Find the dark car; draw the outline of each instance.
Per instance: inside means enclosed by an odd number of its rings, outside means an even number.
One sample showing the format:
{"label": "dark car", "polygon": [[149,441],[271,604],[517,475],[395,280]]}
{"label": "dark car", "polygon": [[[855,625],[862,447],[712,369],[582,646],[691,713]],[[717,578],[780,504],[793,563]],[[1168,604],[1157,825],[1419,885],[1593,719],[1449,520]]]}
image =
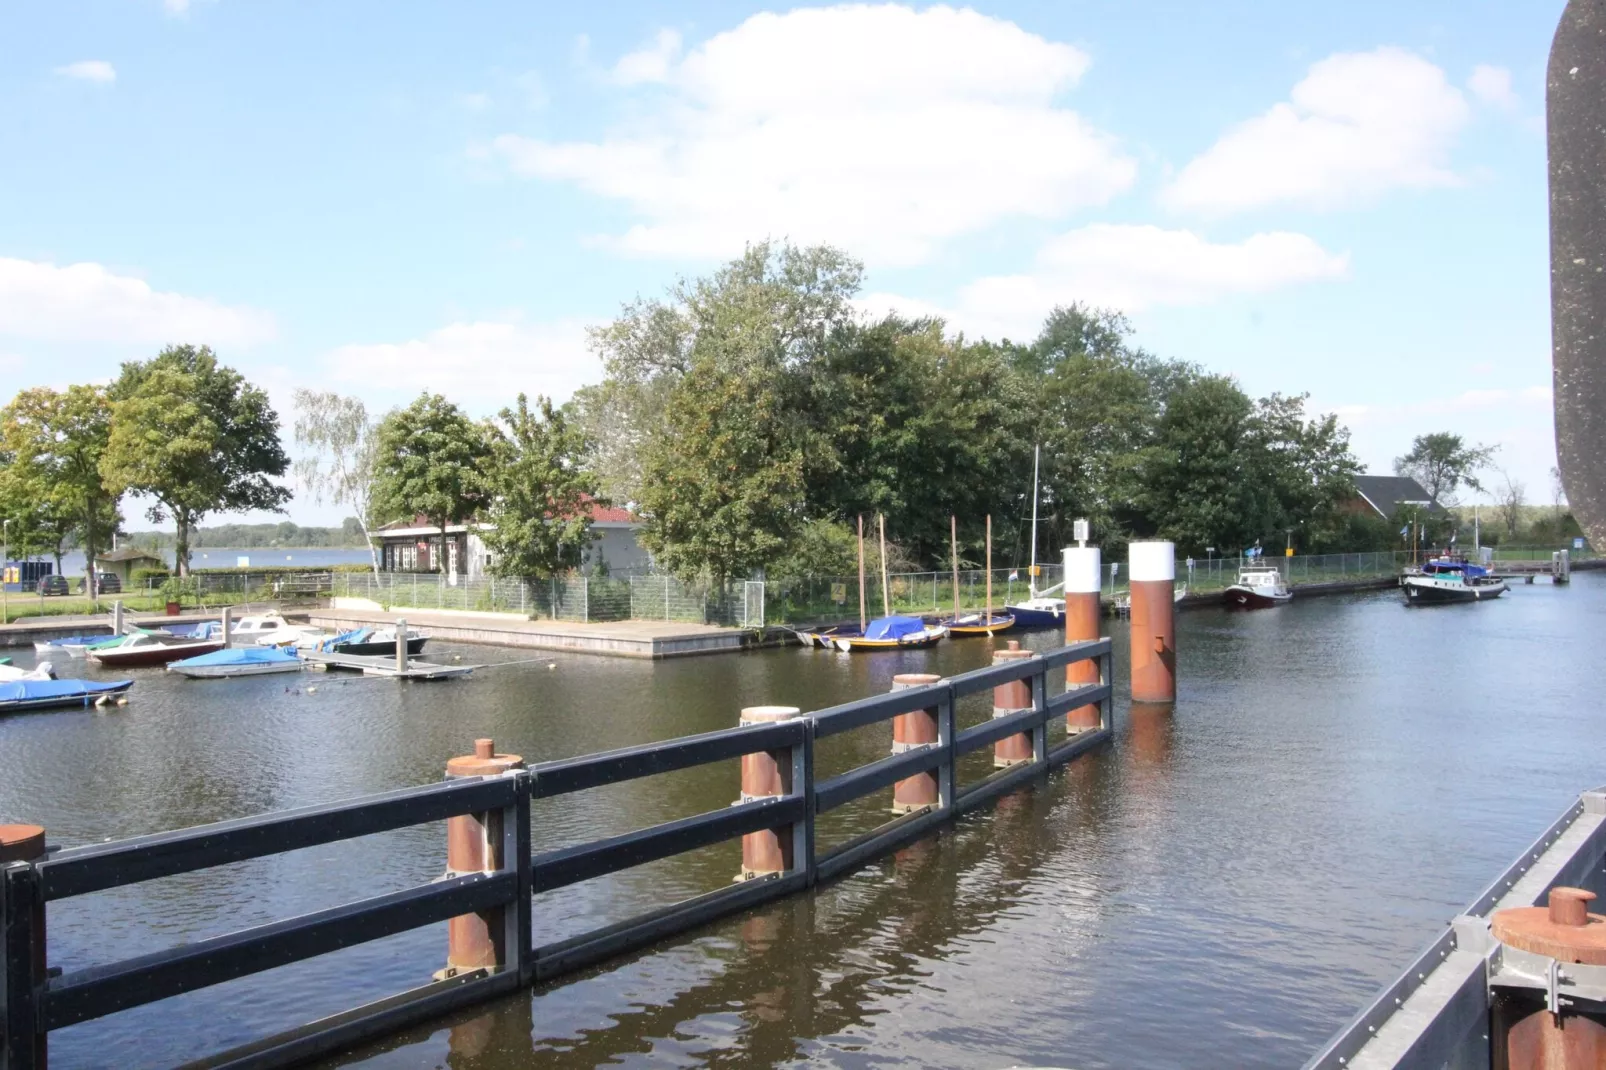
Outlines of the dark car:
{"label": "dark car", "polygon": [[[112,594],[121,593],[121,585],[119,577],[112,573],[99,573],[97,579],[98,590],[100,594]],[[80,583],[80,590],[87,593],[87,576]]]}
{"label": "dark car", "polygon": [[57,574],[42,576],[37,582],[37,593],[42,596],[49,595],[65,595],[69,593],[68,585],[65,577]]}

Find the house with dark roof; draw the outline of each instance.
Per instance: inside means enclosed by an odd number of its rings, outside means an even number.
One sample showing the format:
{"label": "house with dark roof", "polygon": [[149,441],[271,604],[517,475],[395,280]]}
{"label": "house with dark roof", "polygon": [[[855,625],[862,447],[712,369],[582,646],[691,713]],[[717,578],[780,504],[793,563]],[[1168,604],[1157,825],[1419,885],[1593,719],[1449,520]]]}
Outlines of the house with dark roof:
{"label": "house with dark roof", "polygon": [[[372,531],[378,547],[381,571],[397,572],[446,572],[449,577],[484,578],[494,566],[494,556],[480,534],[493,526],[479,521],[446,526],[444,549],[441,529],[421,515],[412,520],[393,523]],[[582,570],[588,572],[602,565],[612,571],[644,570],[651,564],[651,557],[638,543],[637,534],[643,523],[626,509],[589,502],[593,540],[584,553]]]}
{"label": "house with dark roof", "polygon": [[1392,520],[1402,508],[1417,507],[1423,516],[1438,514],[1444,511],[1441,506],[1431,506],[1428,493],[1415,479],[1403,476],[1360,475],[1354,479],[1358,493],[1357,498],[1351,502],[1349,508],[1351,512],[1378,516],[1386,520]]}
{"label": "house with dark roof", "polygon": [[103,552],[96,556],[97,571],[116,575],[125,588],[130,586],[133,572],[138,569],[169,569],[168,561],[160,555],[136,548],[129,547]]}

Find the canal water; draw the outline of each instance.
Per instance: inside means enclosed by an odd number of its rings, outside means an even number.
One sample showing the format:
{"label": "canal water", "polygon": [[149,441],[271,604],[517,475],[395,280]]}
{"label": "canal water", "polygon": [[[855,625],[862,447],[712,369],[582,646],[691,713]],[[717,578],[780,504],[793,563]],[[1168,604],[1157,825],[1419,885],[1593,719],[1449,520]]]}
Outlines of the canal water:
{"label": "canal water", "polygon": [[[1302,600],[1262,613],[1193,610],[1178,617],[1180,697],[1175,710],[1118,707],[1115,743],[896,856],[806,894],[678,938],[640,955],[350,1053],[329,1064],[346,1067],[699,1066],[1297,1066],[1584,789],[1606,784],[1598,662],[1606,626],[1606,574],[1579,573],[1571,587],[1520,586],[1495,604],[1407,610],[1394,591]],[[81,844],[427,782],[482,734],[533,762],[729,726],[743,705],[784,702],[814,709],[887,689],[894,671],[960,672],[987,662],[987,642],[967,639],[924,652],[852,657],[796,648],[657,664],[431,644],[435,655],[491,665],[465,680],[427,685],[324,675],[199,683],[144,669],[126,707],[0,718],[0,820],[39,820],[59,845]],[[75,969],[427,881],[442,870],[444,830],[437,824],[66,901],[50,908],[52,963]],[[53,1066],[168,1066],[426,981],[444,955],[444,927],[433,927],[52,1034]],[[538,850],[718,808],[737,796],[736,764],[536,804]],[[738,849],[725,845],[537,898],[537,939],[552,940],[729,883]],[[848,735],[820,760],[828,771],[885,754],[886,727]],[[821,835],[836,840],[884,819],[883,800],[848,810]]]}

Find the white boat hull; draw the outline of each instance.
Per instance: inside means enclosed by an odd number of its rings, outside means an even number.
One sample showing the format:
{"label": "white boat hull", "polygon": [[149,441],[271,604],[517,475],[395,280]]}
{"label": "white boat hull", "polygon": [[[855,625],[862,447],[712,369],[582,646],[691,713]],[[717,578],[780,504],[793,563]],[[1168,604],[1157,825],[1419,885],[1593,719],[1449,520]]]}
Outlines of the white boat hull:
{"label": "white boat hull", "polygon": [[297,662],[182,667],[171,665],[167,666],[167,671],[177,673],[192,678],[221,678],[240,677],[281,673],[298,672],[302,670],[304,664]]}

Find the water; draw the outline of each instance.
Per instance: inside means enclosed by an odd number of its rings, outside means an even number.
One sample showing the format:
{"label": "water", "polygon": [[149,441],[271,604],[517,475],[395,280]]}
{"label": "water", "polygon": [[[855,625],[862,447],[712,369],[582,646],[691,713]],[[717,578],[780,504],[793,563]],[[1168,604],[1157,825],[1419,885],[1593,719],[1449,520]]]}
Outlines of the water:
{"label": "water", "polygon": [[[247,557],[252,568],[283,567],[318,569],[344,564],[362,564],[370,561],[369,551],[362,549],[308,548],[272,548],[257,547],[241,549],[213,548],[191,551],[191,568],[233,568],[238,566],[240,557]],[[84,555],[80,550],[63,554],[63,575],[80,577],[84,572]],[[173,559],[172,549],[156,551],[170,565]],[[54,561],[49,556],[40,559]]]}
{"label": "water", "polygon": [[[1179,617],[1181,696],[1175,712],[1119,709],[1115,744],[911,849],[816,891],[678,938],[640,956],[362,1048],[330,1065],[371,1068],[647,1065],[1174,1067],[1178,1065],[1297,1066],[1582,790],[1606,782],[1594,667],[1606,614],[1606,574],[1580,573],[1571,588],[1518,587],[1496,604],[1406,610],[1395,591],[1303,601],[1263,613],[1189,612]],[[201,683],[141,670],[128,708],[0,718],[0,820],[39,819],[62,845],[90,842],[430,781],[479,734],[535,761],[729,726],[742,705],[785,701],[813,709],[887,688],[894,671],[956,672],[982,664],[987,644],[973,639],[919,653],[851,657],[792,649],[658,664],[441,645],[436,654],[505,664],[435,686],[326,675]],[[52,961],[71,969],[427,881],[443,868],[443,829],[434,825],[53,904]],[[443,961],[444,930],[437,926],[52,1034],[53,1066],[166,1065],[420,983]],[[736,797],[735,764],[536,804],[535,839],[545,848],[721,807]],[[534,918],[541,942],[729,883],[738,850],[729,844],[538,898]],[[886,753],[884,726],[822,743],[826,771]],[[846,808],[821,834],[829,843],[884,817],[873,804]]]}

